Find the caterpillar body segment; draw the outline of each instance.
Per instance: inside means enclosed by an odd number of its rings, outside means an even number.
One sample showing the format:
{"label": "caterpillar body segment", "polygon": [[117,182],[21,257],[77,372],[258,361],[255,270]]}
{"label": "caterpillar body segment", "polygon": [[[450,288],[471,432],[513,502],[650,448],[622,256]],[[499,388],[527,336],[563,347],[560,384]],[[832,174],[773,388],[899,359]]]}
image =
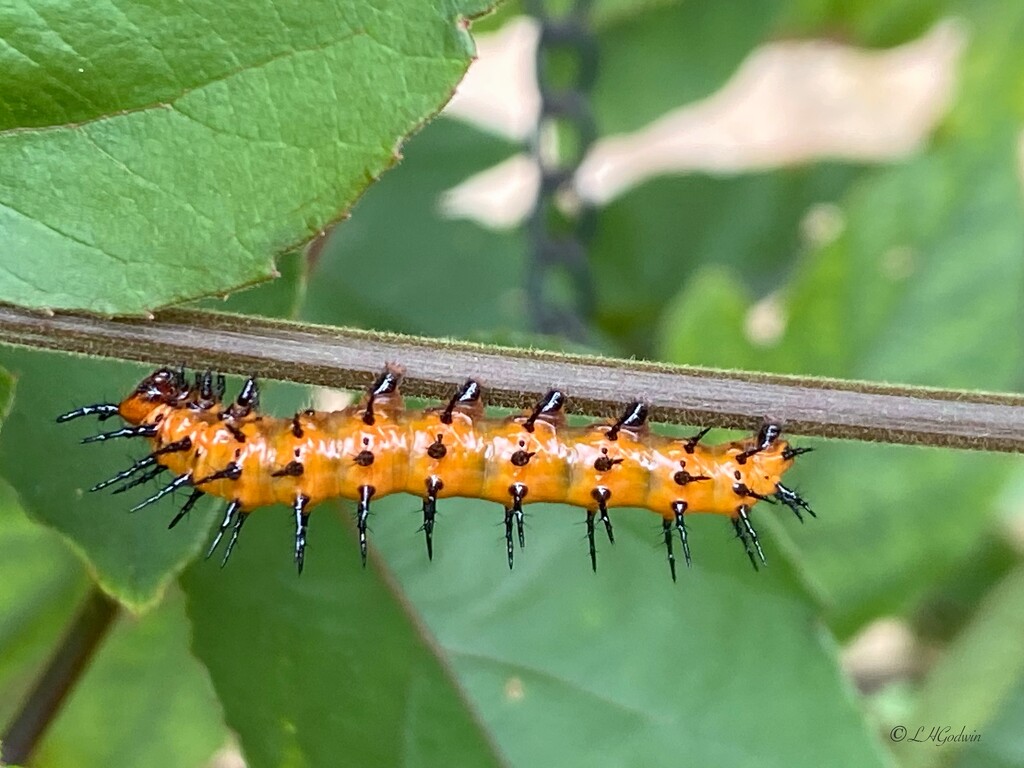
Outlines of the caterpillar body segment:
{"label": "caterpillar body segment", "polygon": [[568,426],[563,411],[566,395],[552,389],[533,410],[504,418],[486,417],[480,384],[468,379],[445,405],[418,410],[406,410],[400,391],[401,369],[388,365],[358,404],[334,412],[303,411],[282,419],[259,413],[259,391],[254,379],[247,380],[236,401],[225,405],[223,377],[200,373],[191,385],[183,373],[161,368],[142,381],[122,403],[85,406],[57,419],[62,422],[85,415],[121,416],[127,426],[85,441],[141,436],[151,447],[147,456],[92,489],[97,490],[127,480],[116,492],[167,469],[174,478],[135,508],[140,508],[182,487],[192,490],[185,511],[203,494],[224,498],[229,504],[211,551],[229,534],[225,563],[249,513],[277,502],[291,507],[295,517],[295,563],[302,569],[310,511],[324,501],[338,497],[356,501],[362,558],[367,556],[367,520],[374,500],[398,492],[421,497],[427,553],[431,558],[438,500],[461,496],[491,501],[503,505],[508,562],[512,566],[515,539],[524,546],[523,505],[558,501],[585,509],[590,562],[596,571],[595,531],[599,521],[614,542],[610,509],[622,507],[646,508],[661,517],[671,576],[676,574],[676,537],[687,566],[691,561],[685,517],[696,513],[728,516],[754,567],[766,561],[749,515],[758,502],[781,502],[802,520],[802,513],[814,514],[807,502],[780,480],[804,449],[791,447],[776,424],[766,424],[757,435],[713,446],[700,442],[707,430],[684,440],[665,437],[648,430],[646,405],[633,402],[618,420],[580,427]]}

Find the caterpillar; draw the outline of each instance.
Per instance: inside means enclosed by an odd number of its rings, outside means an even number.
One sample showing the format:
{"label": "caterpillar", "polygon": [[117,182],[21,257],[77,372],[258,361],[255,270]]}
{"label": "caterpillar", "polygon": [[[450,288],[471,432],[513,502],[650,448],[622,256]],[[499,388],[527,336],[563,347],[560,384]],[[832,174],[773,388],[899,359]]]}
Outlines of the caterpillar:
{"label": "caterpillar", "polygon": [[358,404],[333,412],[301,411],[286,419],[260,414],[257,380],[248,377],[235,400],[224,406],[225,376],[197,372],[191,385],[184,370],[162,368],[143,379],[124,401],[83,406],[57,417],[60,423],[87,416],[124,419],[126,427],[85,437],[83,444],[122,438],[143,438],[152,450],[129,467],[90,488],[95,491],[114,486],[117,494],[171,472],[174,478],[131,509],[137,511],[182,488],[192,491],[169,525],[172,529],[206,493],[228,501],[221,523],[206,555],[208,559],[231,529],[221,565],[225,565],[252,510],[279,502],[291,507],[295,521],[294,561],[302,573],[310,512],[318,503],[337,497],[355,500],[360,554],[365,568],[367,553],[367,526],[372,500],[401,491],[422,497],[422,525],[428,558],[433,559],[433,536],[439,498],[463,496],[502,504],[508,566],[514,567],[514,541],[525,547],[523,505],[538,502],[561,502],[584,508],[591,565],[597,571],[595,529],[600,521],[611,544],[615,537],[609,510],[615,507],[645,508],[662,517],[663,538],[672,579],[677,579],[673,541],[677,533],[687,567],[691,560],[685,517],[697,512],[727,516],[753,567],[767,563],[749,513],[758,502],[783,503],[803,522],[803,512],[815,516],[807,501],[780,481],[797,456],[812,449],[789,446],[777,424],[765,423],[755,436],[711,446],[701,443],[709,428],[681,440],[653,434],[647,426],[648,408],[642,401],[630,404],[620,418],[579,427],[566,425],[566,394],[554,388],[532,410],[498,419],[485,417],[482,385],[469,378],[445,405],[407,411],[400,391],[403,369],[388,364]]}

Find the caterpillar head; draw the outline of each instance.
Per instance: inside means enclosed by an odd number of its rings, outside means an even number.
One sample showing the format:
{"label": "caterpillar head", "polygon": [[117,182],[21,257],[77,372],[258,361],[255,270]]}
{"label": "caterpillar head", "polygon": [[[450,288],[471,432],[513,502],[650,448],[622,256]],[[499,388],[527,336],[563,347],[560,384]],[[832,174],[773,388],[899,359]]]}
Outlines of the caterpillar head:
{"label": "caterpillar head", "polygon": [[789,447],[788,443],[781,440],[749,459],[747,464],[751,469],[746,474],[746,481],[748,488],[756,494],[764,496],[769,496],[775,493],[777,485],[783,475],[792,465],[793,459],[787,456],[786,451]]}
{"label": "caterpillar head", "polygon": [[164,405],[177,405],[189,395],[189,388],[182,374],[162,367],[141,381],[130,395],[119,404],[118,409],[122,418],[130,424],[138,425],[146,421],[152,412],[157,408]]}
{"label": "caterpillar head", "polygon": [[744,475],[745,485],[756,495],[767,496],[776,492],[778,483],[783,474],[791,467],[796,456],[812,450],[808,448],[795,448],[781,438],[781,428],[777,425],[769,423],[763,426],[757,436],[750,438],[747,442],[749,446],[737,456],[741,464],[746,464],[749,469]]}

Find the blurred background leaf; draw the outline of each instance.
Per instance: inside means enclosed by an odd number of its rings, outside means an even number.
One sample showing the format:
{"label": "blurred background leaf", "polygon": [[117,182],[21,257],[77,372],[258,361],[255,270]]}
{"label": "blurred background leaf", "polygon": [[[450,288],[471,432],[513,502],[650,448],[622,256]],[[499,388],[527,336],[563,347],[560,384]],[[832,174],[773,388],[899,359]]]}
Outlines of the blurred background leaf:
{"label": "blurred background leaf", "polygon": [[406,615],[405,598],[386,577],[360,568],[355,537],[338,525],[335,505],[327,505],[311,520],[306,569],[299,580],[291,564],[292,530],[290,511],[280,507],[254,518],[229,567],[222,572],[207,562],[196,563],[184,580],[194,634],[193,648],[210,672],[231,727],[237,732],[253,765],[335,765],[344,744],[345,761],[357,765],[501,765],[501,761],[447,665],[437,659],[432,643]]}
{"label": "blurred background leaf", "polygon": [[[183,614],[183,600],[174,589],[156,610],[139,619],[123,615],[67,701],[32,761],[32,766],[80,766],[84,768],[120,765],[161,768],[198,766],[206,763],[227,738],[219,705],[204,669],[188,651],[189,630]],[[111,724],[112,714],[116,713],[116,726]],[[106,723],[98,734],[98,723]]]}

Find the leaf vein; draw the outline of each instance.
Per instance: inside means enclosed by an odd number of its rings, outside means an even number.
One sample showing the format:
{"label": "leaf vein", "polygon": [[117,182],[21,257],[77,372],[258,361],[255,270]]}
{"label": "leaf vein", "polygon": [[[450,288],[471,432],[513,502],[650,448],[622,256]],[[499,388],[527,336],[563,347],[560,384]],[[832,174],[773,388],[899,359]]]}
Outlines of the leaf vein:
{"label": "leaf vein", "polygon": [[[367,33],[363,30],[356,30],[328,43],[302,48],[294,48],[268,57],[258,62],[231,70],[208,80],[196,86],[182,89],[179,93],[171,98],[153,102],[141,106],[100,114],[85,120],[41,126],[21,126],[0,130],[0,139],[16,134],[40,134],[71,129],[78,129],[92,124],[133,114],[171,106],[191,95],[198,93],[211,86],[224,82],[244,73],[258,71],[275,63],[303,54],[325,51],[348,42]],[[92,104],[83,98],[86,103]]]}
{"label": "leaf vein", "polygon": [[88,242],[61,230],[53,225],[39,218],[26,213],[16,208],[7,201],[0,201],[0,206],[9,211],[25,219],[42,227],[63,238],[76,243],[118,262],[122,264],[130,264],[129,260],[122,256],[105,250],[97,245]]}

